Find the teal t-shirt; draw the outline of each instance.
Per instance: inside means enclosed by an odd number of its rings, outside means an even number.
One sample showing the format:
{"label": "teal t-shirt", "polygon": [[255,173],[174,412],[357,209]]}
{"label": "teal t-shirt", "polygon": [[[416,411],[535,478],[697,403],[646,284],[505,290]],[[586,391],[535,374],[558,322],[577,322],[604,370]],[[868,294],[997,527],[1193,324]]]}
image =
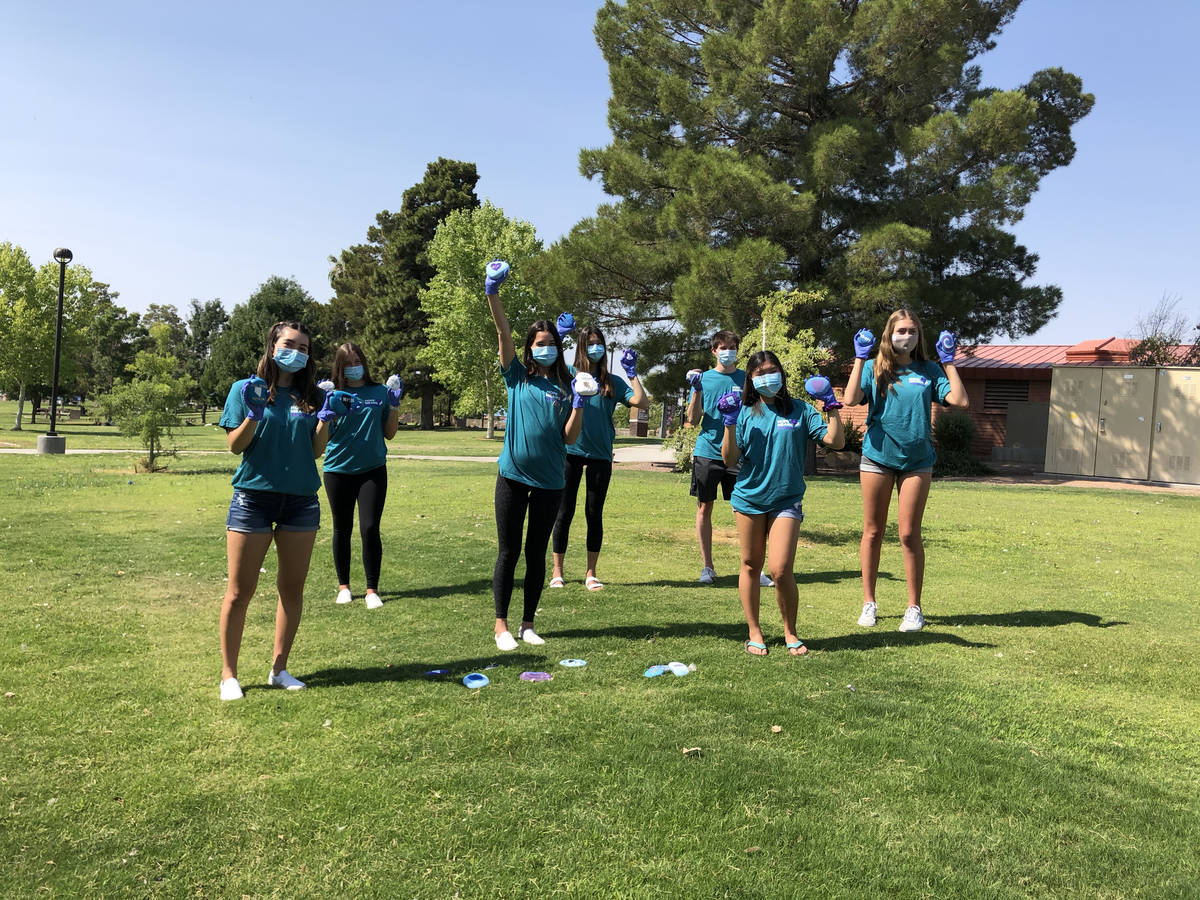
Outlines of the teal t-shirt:
{"label": "teal t-shirt", "polygon": [[724,426],[722,417],[716,406],[720,397],[734,388],[743,389],[745,382],[745,371],[738,369],[728,375],[713,368],[704,372],[701,377],[701,386],[703,414],[700,424],[701,431],[695,443],[694,457],[722,460],[721,446],[724,435]]}
{"label": "teal t-shirt", "polygon": [[[612,461],[615,432],[612,420],[613,414],[619,403],[628,407],[634,393],[633,388],[623,379],[609,372],[613,396],[605,398],[601,393],[585,398],[581,433],[575,444],[566,446],[567,454],[608,461]],[[577,373],[575,367],[569,367],[572,377]]]}
{"label": "teal t-shirt", "polygon": [[[312,439],[317,423],[316,412],[305,413],[298,407],[289,391],[278,389],[275,400],[267,405],[262,419],[257,423],[254,436],[242,455],[242,460],[233,476],[232,485],[237,489],[266,491],[305,496],[316,494],[321,484],[313,452]],[[226,399],[219,425],[228,429],[236,428],[245,421],[246,407],[242,398],[242,387],[248,379],[241,379],[233,384]],[[318,410],[325,394],[318,389]]]}
{"label": "teal t-shirt", "polygon": [[508,413],[503,449],[499,459],[499,469],[502,476],[535,487],[551,490],[562,489],[565,485],[565,447],[563,430],[571,408],[571,393],[556,382],[543,376],[529,376],[520,359],[515,356],[508,367],[503,370],[503,378],[507,387]]}
{"label": "teal t-shirt", "polygon": [[786,416],[779,414],[774,405],[764,401],[756,407],[743,407],[736,424],[735,439],[741,453],[740,469],[731,497],[733,510],[749,515],[758,515],[781,511],[801,501],[806,489],[803,476],[809,440],[817,441],[825,436],[828,426],[813,406],[793,398],[791,408]]}
{"label": "teal t-shirt", "polygon": [[931,406],[934,401],[944,404],[951,387],[943,369],[938,363],[926,360],[914,361],[898,371],[898,381],[881,397],[877,395],[874,377],[874,359],[864,365],[860,385],[868,408],[862,453],[868,459],[880,465],[900,471],[911,471],[932,466],[937,459],[932,440]]}
{"label": "teal t-shirt", "polygon": [[325,454],[324,470],[339,473],[356,473],[370,471],[386,464],[386,449],[383,427],[391,411],[388,401],[388,388],[381,384],[365,384],[359,387],[346,387],[346,391],[357,396],[363,406],[333,421]]}

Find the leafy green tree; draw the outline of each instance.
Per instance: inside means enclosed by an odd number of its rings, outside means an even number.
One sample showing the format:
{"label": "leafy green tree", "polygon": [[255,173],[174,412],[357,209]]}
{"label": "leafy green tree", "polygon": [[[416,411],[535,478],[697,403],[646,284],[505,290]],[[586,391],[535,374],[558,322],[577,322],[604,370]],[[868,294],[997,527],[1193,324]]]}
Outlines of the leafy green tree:
{"label": "leafy green tree", "polygon": [[144,461],[145,470],[154,471],[158,457],[171,451],[164,450],[164,444],[172,438],[174,428],[180,423],[180,409],[195,386],[194,379],[182,372],[179,359],[170,352],[173,339],[170,323],[160,322],[149,328],[153,349],[139,351],[129,370],[133,377],[130,381],[116,385],[112,392],[100,398],[99,402],[108,417],[115,423],[122,434],[139,438],[148,455]]}
{"label": "leafy green tree", "polygon": [[1054,67],[1039,72],[1014,91],[985,87],[975,58],[992,47],[1021,0],[765,0],[749,4],[720,0],[608,0],[597,14],[596,36],[610,68],[612,144],[581,152],[581,171],[618,199],[575,227],[539,268],[539,281],[550,298],[584,297],[616,305],[626,321],[687,336],[682,353],[700,351],[704,337],[718,326],[745,333],[755,327],[760,298],[780,289],[821,290],[824,302],[799,304],[793,314],[796,326],[812,329],[819,342],[847,348],[850,333],[901,303],[916,306],[932,327],[951,322],[966,342],[1004,331],[1014,338],[1035,331],[1053,316],[1062,296],[1058,287],[1032,284],[1038,258],[1010,233],[1044,175],[1070,162],[1075,150],[1070,130],[1094,104],[1077,77]]}
{"label": "leafy green tree", "polygon": [[355,339],[363,345],[376,372],[402,372],[411,390],[422,394],[422,428],[432,428],[432,403],[435,385],[427,363],[417,376],[417,354],[425,345],[426,315],[419,300],[419,292],[428,285],[435,272],[427,251],[439,224],[453,211],[479,208],[479,201],[474,190],[479,178],[473,163],[440,158],[428,165],[423,180],[404,192],[400,212],[381,211],[367,233],[367,243],[350,247],[333,260],[330,280],[336,295],[330,305],[332,333],[338,341]]}
{"label": "leafy green tree", "polygon": [[211,357],[213,343],[229,322],[229,316],[218,298],[203,302],[194,298],[190,303],[190,310],[187,322],[185,369],[197,384],[193,397],[201,405],[201,423],[205,423],[208,406],[223,403],[224,397],[222,386],[217,382]]}
{"label": "leafy green tree", "polygon": [[[270,328],[278,321],[300,321],[307,326],[316,311],[316,305],[311,296],[293,279],[271,275],[251,296],[246,303],[236,306],[229,318],[227,327],[212,339],[210,365],[212,371],[210,383],[222,401],[229,386],[236,380],[253,374],[265,350],[265,340]],[[313,353],[319,353],[314,337]]]}
{"label": "leafy green tree", "polygon": [[86,397],[94,397],[111,391],[115,383],[133,361],[138,348],[148,337],[138,314],[129,312],[115,303],[119,295],[105,283],[95,282],[93,304],[82,338],[80,350],[80,370],[77,382],[78,393]]}
{"label": "leafy green tree", "polygon": [[164,304],[150,303],[141,317],[141,323],[148,336],[150,331],[154,325],[163,324],[167,325],[169,330],[168,337],[170,352],[181,358],[185,355],[188,336],[188,329],[177,308],[172,304]]}
{"label": "leafy green tree", "polygon": [[539,310],[522,274],[542,248],[531,223],[505,218],[503,211],[486,202],[480,209],[453,211],[438,228],[427,252],[436,272],[427,288],[421,292],[420,301],[428,320],[426,331],[429,343],[418,355],[418,361],[437,368],[439,380],[454,392],[456,412],[465,416],[483,411],[487,418],[487,438],[494,437],[494,412],[505,402],[506,392],[499,368],[495,329],[483,292],[484,265],[494,259],[506,259],[513,268],[501,291],[519,355],[527,326],[540,317],[554,318],[546,309]]}
{"label": "leafy green tree", "polygon": [[[52,379],[60,266],[55,262],[48,262],[36,270],[23,249],[8,242],[0,243],[0,384],[18,393],[18,406],[13,430],[22,430],[25,396],[32,390],[48,390]],[[79,265],[67,266],[64,288],[63,323],[60,353],[60,385],[70,383],[79,371],[83,334],[95,305],[96,287],[89,268]]]}

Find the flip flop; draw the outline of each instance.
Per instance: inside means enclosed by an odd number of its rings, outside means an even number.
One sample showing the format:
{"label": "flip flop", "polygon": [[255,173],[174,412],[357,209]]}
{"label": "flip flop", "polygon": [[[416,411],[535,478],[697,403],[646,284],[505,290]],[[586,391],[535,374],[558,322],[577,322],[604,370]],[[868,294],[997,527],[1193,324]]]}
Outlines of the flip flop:
{"label": "flip flop", "polygon": [[588,591],[596,591],[604,589],[604,585],[595,575],[589,576],[585,579],[585,585]]}
{"label": "flip flop", "polygon": [[563,578],[555,576],[551,579],[549,583],[549,588],[565,588],[565,582]]}
{"label": "flip flop", "polygon": [[[751,656],[760,657],[768,655],[768,650],[765,644],[761,642],[749,640],[745,640],[744,643],[744,651]],[[751,653],[750,647],[764,651],[761,653]]]}
{"label": "flip flop", "polygon": [[[798,640],[793,642],[787,642],[786,646],[792,656],[800,656],[808,654],[808,649],[804,644],[802,640]],[[798,650],[801,652],[792,652]]]}
{"label": "flip flop", "polygon": [[462,683],[470,689],[476,689],[484,687],[490,683],[488,677],[480,673],[471,673],[462,678]]}

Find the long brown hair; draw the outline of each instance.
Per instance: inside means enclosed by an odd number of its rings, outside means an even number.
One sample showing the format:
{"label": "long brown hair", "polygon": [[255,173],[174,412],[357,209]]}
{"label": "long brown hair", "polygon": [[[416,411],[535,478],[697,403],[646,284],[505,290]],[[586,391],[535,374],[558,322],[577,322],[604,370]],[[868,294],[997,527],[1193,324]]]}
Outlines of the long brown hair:
{"label": "long brown hair", "polygon": [[266,340],[265,351],[258,364],[256,372],[257,376],[267,382],[269,390],[269,402],[274,402],[279,377],[281,370],[272,358],[281,332],[288,328],[296,330],[309,338],[308,361],[304,368],[292,374],[292,383],[288,389],[301,410],[307,414],[314,413],[319,406],[316,384],[316,368],[311,336],[307,326],[297,321],[281,321],[276,323],[269,329]]}
{"label": "long brown hair", "polygon": [[[607,342],[602,331],[596,325],[588,325],[578,331],[575,355],[575,367],[577,371],[590,373],[595,379],[599,387],[599,393],[607,398],[613,397],[613,390],[607,364]],[[596,361],[587,356],[588,340],[593,337],[598,337],[606,350],[606,354]]]}
{"label": "long brown hair", "polygon": [[565,389],[569,390],[571,381],[564,359],[562,344],[555,324],[547,320],[537,320],[530,325],[527,331],[525,339],[523,361],[528,376],[535,375],[539,367],[532,355],[532,344],[539,332],[548,332],[552,337],[558,353],[554,363],[548,367],[551,379],[556,381]]}
{"label": "long brown hair", "polygon": [[915,312],[905,308],[899,308],[889,316],[879,340],[879,348],[875,361],[874,373],[876,394],[880,396],[887,390],[892,390],[899,378],[897,369],[896,354],[892,344],[892,334],[897,323],[905,319],[911,320],[917,327],[918,342],[910,354],[912,361],[928,359],[925,351],[924,332],[919,318]]}
{"label": "long brown hair", "polygon": [[363,368],[363,380],[365,385],[371,385],[376,383],[371,376],[368,362],[366,356],[358,345],[352,342],[345,342],[337,347],[332,366],[331,379],[334,383],[336,388],[344,390],[346,386],[346,378],[344,372],[347,363],[351,356],[357,356]]}

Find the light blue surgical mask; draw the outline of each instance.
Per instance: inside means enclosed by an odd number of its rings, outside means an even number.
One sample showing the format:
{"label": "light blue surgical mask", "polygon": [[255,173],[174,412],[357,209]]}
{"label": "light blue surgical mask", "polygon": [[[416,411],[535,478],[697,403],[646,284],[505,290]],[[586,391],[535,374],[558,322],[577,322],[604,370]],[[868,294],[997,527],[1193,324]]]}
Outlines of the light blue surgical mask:
{"label": "light blue surgical mask", "polygon": [[783,376],[781,372],[774,372],[752,377],[752,382],[756,391],[766,399],[774,398],[782,387],[783,383]]}
{"label": "light blue surgical mask", "polygon": [[363,379],[364,375],[364,366],[360,365],[356,366],[348,366],[344,367],[343,371],[345,378],[351,381],[355,381]]}
{"label": "light blue surgical mask", "polygon": [[535,362],[541,366],[548,367],[554,364],[558,357],[558,351],[556,347],[552,346],[536,346],[532,348],[532,356]]}
{"label": "light blue surgical mask", "polygon": [[606,350],[603,344],[589,344],[586,349],[586,353],[589,359],[593,361],[600,361],[605,355]]}
{"label": "light blue surgical mask", "polygon": [[289,373],[294,373],[306,367],[309,357],[306,353],[290,348],[277,348],[273,356],[275,362],[282,371]]}
{"label": "light blue surgical mask", "polygon": [[717,351],[717,358],[719,363],[724,366],[728,366],[734,364],[737,359],[738,350],[734,349],[722,349]]}

